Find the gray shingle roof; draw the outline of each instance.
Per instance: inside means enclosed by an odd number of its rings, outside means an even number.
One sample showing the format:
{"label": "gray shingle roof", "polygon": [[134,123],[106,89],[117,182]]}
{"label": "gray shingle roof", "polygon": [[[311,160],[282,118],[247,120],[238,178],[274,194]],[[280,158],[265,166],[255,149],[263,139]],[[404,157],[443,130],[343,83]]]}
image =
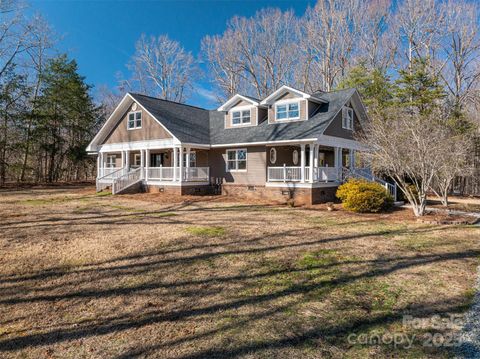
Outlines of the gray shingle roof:
{"label": "gray shingle roof", "polygon": [[347,89],[318,95],[319,98],[328,102],[321,105],[316,113],[306,121],[300,121],[288,123],[282,123],[272,124],[265,120],[257,126],[232,128],[225,129],[223,113],[215,111],[210,111],[210,142],[212,145],[221,144],[257,142],[315,138],[323,133],[335,116],[354,93],[356,89]]}
{"label": "gray shingle roof", "polygon": [[209,131],[209,111],[198,107],[188,105],[138,94],[130,93],[130,95],[159,121],[176,137],[184,143],[210,144]]}
{"label": "gray shingle roof", "polygon": [[196,107],[137,94],[130,94],[182,142],[187,143],[210,144],[223,144],[257,142],[315,138],[323,133],[335,116],[354,93],[356,89],[348,89],[326,93],[318,92],[314,96],[328,102],[321,105],[315,114],[306,121],[300,121],[289,123],[270,124],[265,120],[257,126],[233,128],[225,129],[224,120],[224,113],[214,110],[210,111]]}

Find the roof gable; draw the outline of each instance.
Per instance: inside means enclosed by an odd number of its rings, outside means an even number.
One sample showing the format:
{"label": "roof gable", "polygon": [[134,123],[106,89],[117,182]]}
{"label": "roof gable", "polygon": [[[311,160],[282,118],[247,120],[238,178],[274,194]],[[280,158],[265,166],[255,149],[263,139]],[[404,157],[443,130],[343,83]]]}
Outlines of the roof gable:
{"label": "roof gable", "polygon": [[260,100],[253,98],[253,97],[237,94],[233,96],[217,109],[217,111],[227,111],[231,108],[235,106],[238,102],[243,101],[245,101],[252,104],[252,105],[257,106],[260,104]]}
{"label": "roof gable", "polygon": [[321,98],[317,97],[314,97],[309,94],[304,92],[285,85],[282,86],[267,97],[260,103],[263,105],[270,105],[274,103],[280,98],[284,96],[288,93],[292,94],[300,98],[306,99],[310,99],[317,102],[324,102]]}

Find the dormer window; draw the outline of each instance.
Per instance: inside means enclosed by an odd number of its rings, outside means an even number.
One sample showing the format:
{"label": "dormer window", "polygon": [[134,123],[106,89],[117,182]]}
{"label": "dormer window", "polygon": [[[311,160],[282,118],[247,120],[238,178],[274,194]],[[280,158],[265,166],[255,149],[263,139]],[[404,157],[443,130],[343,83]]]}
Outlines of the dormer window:
{"label": "dormer window", "polygon": [[344,107],[342,111],[342,128],[345,129],[349,130],[353,130],[353,109],[348,107]]}
{"label": "dormer window", "polygon": [[298,101],[296,102],[289,103],[283,104],[277,104],[276,107],[276,120],[278,121],[282,121],[295,120],[300,118],[299,113],[299,103]]}
{"label": "dormer window", "polygon": [[142,113],[141,111],[138,111],[134,112],[130,112],[128,115],[128,130],[139,129],[142,127]]}
{"label": "dormer window", "polygon": [[233,111],[232,114],[232,125],[236,125],[249,124],[251,123],[250,110],[244,110],[240,111]]}

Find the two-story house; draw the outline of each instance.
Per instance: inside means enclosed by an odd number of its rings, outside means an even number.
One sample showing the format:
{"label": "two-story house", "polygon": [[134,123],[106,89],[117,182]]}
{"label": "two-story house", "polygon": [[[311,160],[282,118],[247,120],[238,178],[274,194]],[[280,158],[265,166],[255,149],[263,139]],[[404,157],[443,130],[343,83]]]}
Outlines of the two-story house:
{"label": "two-story house", "polygon": [[362,130],[362,123],[368,119],[357,90],[353,89],[330,92],[305,93],[287,86],[283,86],[265,98],[258,99],[238,94],[231,98],[216,110],[208,110],[183,104],[131,93],[127,93],[87,148],[88,153],[98,154],[97,190],[111,187],[114,194],[144,190],[166,192],[174,191],[180,194],[211,193],[212,188],[220,188],[222,193],[282,200],[293,197],[297,203],[315,203],[333,200],[336,189],[342,180],[342,170],[346,167],[353,169],[357,158],[356,152],[363,149],[361,144],[355,140],[354,133]]}

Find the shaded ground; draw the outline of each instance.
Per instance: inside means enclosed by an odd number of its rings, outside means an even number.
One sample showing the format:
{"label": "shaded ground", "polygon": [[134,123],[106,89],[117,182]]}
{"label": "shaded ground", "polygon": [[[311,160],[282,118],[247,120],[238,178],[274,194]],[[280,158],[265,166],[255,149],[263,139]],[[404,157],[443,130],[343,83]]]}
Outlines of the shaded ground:
{"label": "shaded ground", "polygon": [[[353,215],[342,211],[326,212],[320,206],[305,209],[228,200],[220,197],[168,198],[168,204],[162,194],[119,196],[95,195],[92,187],[28,189],[0,192],[0,357],[55,358],[121,358],[144,357],[177,358],[241,358],[446,357],[452,352],[447,342],[431,345],[432,332],[445,338],[455,333],[456,327],[434,328],[428,323],[421,327],[403,324],[404,315],[425,319],[465,312],[471,302],[480,247],[478,228],[425,225],[415,222],[407,210],[384,215]],[[391,343],[361,343],[362,334],[369,338],[393,335],[407,336],[413,340],[412,348]]]}

